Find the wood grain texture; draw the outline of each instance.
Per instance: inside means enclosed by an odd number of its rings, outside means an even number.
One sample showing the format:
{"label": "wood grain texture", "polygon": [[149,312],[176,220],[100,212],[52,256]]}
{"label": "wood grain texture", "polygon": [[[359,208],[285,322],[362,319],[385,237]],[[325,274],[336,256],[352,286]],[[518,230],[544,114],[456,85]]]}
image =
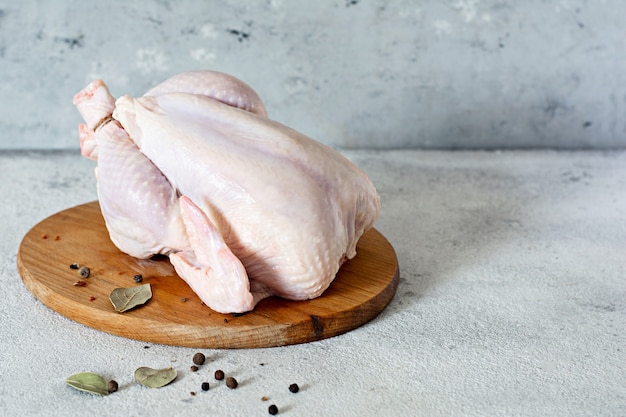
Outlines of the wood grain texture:
{"label": "wood grain texture", "polygon": [[[382,234],[373,228],[361,238],[357,248],[357,256],[344,264],[330,287],[321,297],[306,301],[291,301],[273,297],[261,301],[252,312],[241,315],[226,315],[215,312],[203,304],[182,279],[177,276],[166,257],[144,260],[133,258],[119,251],[110,241],[98,203],[94,201],[59,212],[36,225],[24,236],[18,251],[18,269],[27,288],[44,304],[53,310],[77,322],[99,330],[124,337],[162,344],[204,348],[259,348],[310,342],[344,333],[362,325],[378,315],[392,299],[396,291],[399,278],[399,270],[395,251]],[[108,297],[113,288],[139,285],[132,280],[135,274],[142,274],[144,283],[151,283],[153,297],[146,305],[124,313],[116,313]],[[80,278],[78,271],[68,267],[74,263],[89,267],[91,274],[84,287],[73,285]]]}

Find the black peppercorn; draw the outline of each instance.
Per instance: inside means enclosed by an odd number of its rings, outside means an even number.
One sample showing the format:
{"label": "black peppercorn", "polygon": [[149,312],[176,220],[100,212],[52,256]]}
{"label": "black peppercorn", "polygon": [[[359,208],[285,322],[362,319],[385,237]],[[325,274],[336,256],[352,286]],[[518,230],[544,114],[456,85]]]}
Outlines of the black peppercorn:
{"label": "black peppercorn", "polygon": [[294,383],[290,385],[289,386],[289,390],[291,393],[295,393],[299,392],[299,388],[298,384]]}
{"label": "black peppercorn", "polygon": [[195,365],[203,365],[205,361],[205,356],[203,353],[199,352],[194,355],[192,360]]}
{"label": "black peppercorn", "polygon": [[197,367],[199,366],[192,365],[190,368],[191,372],[197,372],[199,368]]}
{"label": "black peppercorn", "polygon": [[138,274],[133,277],[133,278],[136,283],[141,283],[143,280],[143,276],[140,274]]}
{"label": "black peppercorn", "polygon": [[87,267],[81,267],[79,270],[79,275],[84,278],[86,278],[90,276],[90,269]]}
{"label": "black peppercorn", "polygon": [[74,269],[75,270],[79,269],[79,264],[77,263],[72,263],[69,267],[70,269]]}
{"label": "black peppercorn", "polygon": [[238,384],[238,383],[236,379],[232,377],[228,377],[227,379],[226,377],[226,386],[229,388],[233,389],[237,388]]}
{"label": "black peppercorn", "polygon": [[223,380],[225,376],[224,372],[221,370],[217,370],[216,372],[215,370],[214,376],[216,380]]}
{"label": "black peppercorn", "polygon": [[112,393],[117,391],[118,389],[118,383],[114,380],[110,380],[108,383],[107,389],[109,393]]}
{"label": "black peppercorn", "polygon": [[208,391],[210,388],[210,386],[208,382],[203,382],[201,385],[201,389],[204,391]]}
{"label": "black peppercorn", "polygon": [[273,404],[268,407],[268,411],[270,415],[274,415],[278,414],[278,407],[274,404]]}

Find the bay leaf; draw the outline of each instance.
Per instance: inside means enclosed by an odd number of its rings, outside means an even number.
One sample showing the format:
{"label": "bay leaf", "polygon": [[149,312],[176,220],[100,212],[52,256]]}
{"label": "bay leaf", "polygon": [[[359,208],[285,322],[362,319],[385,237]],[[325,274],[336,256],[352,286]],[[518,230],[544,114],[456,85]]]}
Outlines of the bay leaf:
{"label": "bay leaf", "polygon": [[160,388],[172,382],[177,377],[177,372],[172,367],[163,369],[154,369],[147,367],[141,367],[136,370],[134,375],[136,382],[150,388]]}
{"label": "bay leaf", "polygon": [[107,381],[103,377],[98,374],[90,372],[84,372],[75,374],[67,378],[66,383],[73,388],[82,391],[104,396],[109,395]]}
{"label": "bay leaf", "polygon": [[126,288],[115,288],[110,294],[109,298],[117,312],[124,312],[136,307],[144,304],[153,297],[150,284],[144,284],[142,285]]}

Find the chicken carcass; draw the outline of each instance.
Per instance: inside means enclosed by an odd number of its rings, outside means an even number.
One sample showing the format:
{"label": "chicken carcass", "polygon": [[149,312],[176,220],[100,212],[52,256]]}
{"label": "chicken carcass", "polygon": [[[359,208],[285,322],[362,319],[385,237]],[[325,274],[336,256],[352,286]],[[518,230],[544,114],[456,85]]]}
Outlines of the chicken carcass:
{"label": "chicken carcass", "polygon": [[173,76],[136,99],[125,95],[115,101],[101,79],[92,82],[74,97],[74,102],[86,122],[78,126],[82,156],[97,160],[96,176],[99,203],[112,241],[122,251],[139,259],[158,254],[167,254],[177,273],[210,308],[223,313],[245,312],[253,309],[258,300],[273,295],[296,300],[318,298],[330,284],[344,261],[355,256],[357,240],[375,223],[380,209],[379,198],[372,183],[361,170],[335,150],[268,118],[264,105],[255,91],[238,79],[220,72],[196,71]]}

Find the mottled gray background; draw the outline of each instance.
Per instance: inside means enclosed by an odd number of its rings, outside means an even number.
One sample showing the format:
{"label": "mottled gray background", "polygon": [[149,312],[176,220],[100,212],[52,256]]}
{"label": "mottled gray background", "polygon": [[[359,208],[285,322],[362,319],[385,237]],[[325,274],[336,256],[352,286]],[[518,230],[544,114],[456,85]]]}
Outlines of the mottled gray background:
{"label": "mottled gray background", "polygon": [[176,73],[191,69],[212,69],[228,72],[251,84],[266,102],[271,117],[335,147],[413,148],[613,148],[626,146],[626,44],[626,3],[615,0],[529,1],[463,0],[386,1],[346,0],[305,2],[280,0],[254,1],[124,1],[0,0],[0,149],[39,148],[78,148],[76,126],[80,119],[71,102],[72,95],[95,77],[104,78],[114,95],[139,95],[154,84]]}

